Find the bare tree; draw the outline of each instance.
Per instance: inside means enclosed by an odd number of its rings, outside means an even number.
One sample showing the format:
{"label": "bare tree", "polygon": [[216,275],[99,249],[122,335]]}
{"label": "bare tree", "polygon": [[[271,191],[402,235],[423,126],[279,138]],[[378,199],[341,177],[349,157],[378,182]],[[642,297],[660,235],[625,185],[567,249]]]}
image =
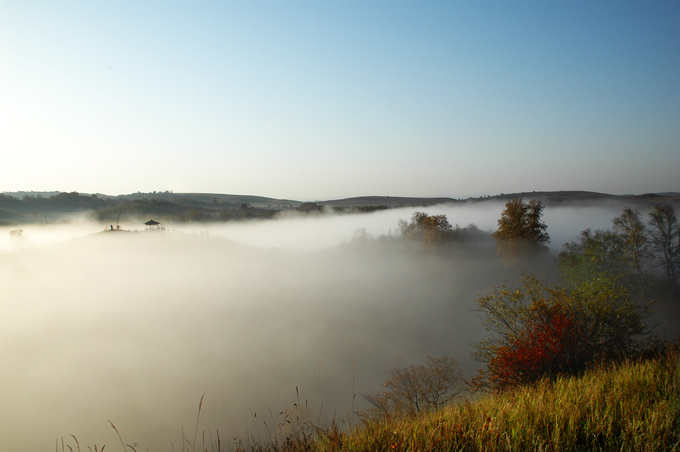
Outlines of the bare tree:
{"label": "bare tree", "polygon": [[392,371],[392,377],[384,383],[385,391],[361,395],[374,407],[360,414],[368,418],[379,417],[385,418],[395,415],[403,415],[412,416],[420,413],[439,409],[461,395],[464,391],[465,385],[462,369],[456,360],[450,357],[435,358],[428,355],[425,363],[417,366],[412,365],[405,368],[397,368]]}

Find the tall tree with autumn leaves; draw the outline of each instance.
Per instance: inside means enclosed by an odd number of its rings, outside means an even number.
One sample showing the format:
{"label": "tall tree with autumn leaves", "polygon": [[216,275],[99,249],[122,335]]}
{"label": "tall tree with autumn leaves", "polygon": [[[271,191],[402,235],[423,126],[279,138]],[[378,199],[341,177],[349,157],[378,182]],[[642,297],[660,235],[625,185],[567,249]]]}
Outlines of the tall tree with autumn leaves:
{"label": "tall tree with autumn leaves", "polygon": [[498,254],[508,261],[513,262],[518,256],[532,254],[542,251],[546,251],[550,238],[547,232],[547,225],[541,219],[544,207],[541,201],[533,200],[525,204],[520,197],[507,202],[498,222],[498,229],[492,234],[498,244]]}

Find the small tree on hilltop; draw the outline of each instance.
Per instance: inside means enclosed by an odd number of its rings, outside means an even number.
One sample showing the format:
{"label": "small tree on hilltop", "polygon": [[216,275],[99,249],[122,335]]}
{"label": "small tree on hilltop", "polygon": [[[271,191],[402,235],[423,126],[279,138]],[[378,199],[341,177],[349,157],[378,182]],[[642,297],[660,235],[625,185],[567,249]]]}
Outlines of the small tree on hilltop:
{"label": "small tree on hilltop", "polygon": [[498,244],[498,254],[510,261],[514,260],[518,255],[534,253],[538,251],[545,251],[550,240],[547,230],[547,226],[541,219],[544,206],[541,201],[533,200],[525,204],[520,197],[507,202],[498,222],[498,229],[492,234]]}

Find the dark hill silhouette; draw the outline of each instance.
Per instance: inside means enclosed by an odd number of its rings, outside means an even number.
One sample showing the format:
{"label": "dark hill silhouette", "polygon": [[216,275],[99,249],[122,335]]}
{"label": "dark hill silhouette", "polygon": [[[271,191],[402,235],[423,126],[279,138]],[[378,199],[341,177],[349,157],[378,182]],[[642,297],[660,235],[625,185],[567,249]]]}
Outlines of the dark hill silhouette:
{"label": "dark hill silhouette", "polygon": [[311,202],[246,195],[207,193],[175,193],[168,191],[163,192],[137,193],[114,196],[102,194],[91,194],[55,192],[36,192],[25,191],[0,193],[0,225],[11,226],[32,223],[59,221],[77,214],[87,214],[94,220],[107,223],[121,219],[139,219],[153,216],[165,221],[185,222],[204,221],[226,221],[273,218],[279,212],[296,211],[302,214],[327,210],[334,213],[356,213],[395,208],[408,207],[418,208],[442,204],[456,204],[498,202],[504,203],[513,198],[534,199],[543,201],[546,206],[567,205],[612,205],[649,206],[660,202],[680,204],[680,193],[614,195],[587,191],[547,191],[511,193],[463,199],[447,197],[414,197],[368,196]]}

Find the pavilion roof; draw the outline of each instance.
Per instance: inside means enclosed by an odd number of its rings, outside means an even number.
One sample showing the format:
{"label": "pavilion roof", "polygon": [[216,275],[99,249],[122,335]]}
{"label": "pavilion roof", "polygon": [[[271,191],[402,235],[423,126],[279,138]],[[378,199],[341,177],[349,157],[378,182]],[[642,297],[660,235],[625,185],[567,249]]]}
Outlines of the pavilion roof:
{"label": "pavilion roof", "polygon": [[160,223],[152,219],[151,219],[143,224],[150,226],[156,225],[159,225]]}

